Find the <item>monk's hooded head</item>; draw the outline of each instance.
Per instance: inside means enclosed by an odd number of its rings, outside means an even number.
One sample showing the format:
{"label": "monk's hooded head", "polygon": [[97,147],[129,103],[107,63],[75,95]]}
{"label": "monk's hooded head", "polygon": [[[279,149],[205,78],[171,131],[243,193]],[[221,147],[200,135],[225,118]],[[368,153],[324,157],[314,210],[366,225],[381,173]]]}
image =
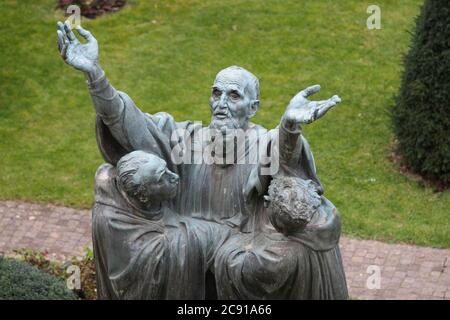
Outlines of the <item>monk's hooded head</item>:
{"label": "monk's hooded head", "polygon": [[135,151],[126,155],[120,159],[117,165],[118,175],[118,182],[129,198],[137,200],[144,205],[150,203],[158,203],[172,198],[176,195],[179,179],[178,175],[169,170],[165,161],[157,156],[141,151]]}
{"label": "monk's hooded head", "polygon": [[247,130],[249,119],[255,115],[259,107],[259,81],[253,74],[243,68],[236,66],[231,66],[219,72],[216,77],[213,85],[210,100],[210,104],[212,116],[210,127],[217,129],[242,129]]}

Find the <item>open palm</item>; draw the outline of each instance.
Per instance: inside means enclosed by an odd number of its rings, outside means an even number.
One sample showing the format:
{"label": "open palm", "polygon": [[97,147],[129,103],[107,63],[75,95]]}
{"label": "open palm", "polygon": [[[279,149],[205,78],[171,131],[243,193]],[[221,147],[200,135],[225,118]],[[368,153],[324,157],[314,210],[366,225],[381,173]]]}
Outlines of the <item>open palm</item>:
{"label": "open palm", "polygon": [[93,71],[98,62],[98,45],[97,41],[90,32],[80,27],[77,27],[78,34],[88,41],[85,43],[80,43],[80,42],[72,31],[68,22],[64,23],[58,21],[58,28],[57,32],[58,42],[58,48],[62,57],[66,63],[81,71],[88,72]]}
{"label": "open palm", "polygon": [[317,92],[321,89],[319,85],[315,85],[307,88],[301,91],[295,96],[291,100],[283,118],[290,123],[295,124],[308,124],[323,116],[326,112],[340,102],[342,100],[336,95],[327,100],[315,101],[311,101],[306,98]]}

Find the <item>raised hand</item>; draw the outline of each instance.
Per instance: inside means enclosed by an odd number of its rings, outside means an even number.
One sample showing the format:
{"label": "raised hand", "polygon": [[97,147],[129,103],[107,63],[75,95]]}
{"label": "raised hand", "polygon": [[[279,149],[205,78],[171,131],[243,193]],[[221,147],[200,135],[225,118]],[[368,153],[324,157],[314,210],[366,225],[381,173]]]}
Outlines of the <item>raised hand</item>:
{"label": "raised hand", "polygon": [[62,57],[66,63],[86,73],[94,73],[98,68],[98,45],[97,41],[90,32],[84,29],[80,26],[77,27],[78,34],[84,38],[87,42],[83,44],[77,38],[71,29],[70,25],[67,21],[66,23],[59,22],[57,23],[58,31],[57,29],[58,48]]}
{"label": "raised hand", "polygon": [[320,85],[313,85],[301,91],[295,96],[291,100],[287,109],[282,119],[291,127],[297,126],[301,124],[308,124],[322,117],[329,110],[337,104],[341,102],[341,99],[336,95],[327,100],[313,101],[308,100],[307,98],[320,90]]}

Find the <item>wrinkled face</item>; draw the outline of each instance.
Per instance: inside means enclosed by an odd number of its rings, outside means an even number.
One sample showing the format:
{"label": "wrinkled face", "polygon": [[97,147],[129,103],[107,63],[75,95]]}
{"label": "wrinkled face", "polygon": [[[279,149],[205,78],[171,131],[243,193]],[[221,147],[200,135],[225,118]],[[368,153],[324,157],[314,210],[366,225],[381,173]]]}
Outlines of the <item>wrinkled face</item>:
{"label": "wrinkled face", "polygon": [[252,85],[248,75],[244,72],[239,70],[225,69],[218,74],[214,82],[210,99],[210,103],[212,118],[210,127],[217,129],[237,129],[241,128],[245,130],[248,124],[249,118],[255,114],[258,108],[258,102],[252,89],[248,87]]}
{"label": "wrinkled face", "polygon": [[156,160],[148,162],[140,166],[134,176],[133,179],[136,183],[140,185],[138,198],[143,202],[161,201],[171,199],[176,196],[179,179],[178,175],[169,170],[165,161],[157,157]]}

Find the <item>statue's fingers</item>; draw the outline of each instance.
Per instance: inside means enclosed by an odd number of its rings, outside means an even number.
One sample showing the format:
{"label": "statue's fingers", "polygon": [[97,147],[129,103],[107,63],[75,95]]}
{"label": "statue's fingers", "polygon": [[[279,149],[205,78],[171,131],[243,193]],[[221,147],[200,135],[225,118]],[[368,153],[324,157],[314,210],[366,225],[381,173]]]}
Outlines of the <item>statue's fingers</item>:
{"label": "statue's fingers", "polygon": [[327,111],[341,102],[341,100],[339,96],[335,95],[334,96],[327,100],[318,101],[318,107],[319,113],[322,112],[322,114],[326,113]]}
{"label": "statue's fingers", "polygon": [[89,42],[94,41],[95,39],[91,33],[87,30],[81,27],[82,26],[77,26],[76,30],[83,38]]}
{"label": "statue's fingers", "polygon": [[320,91],[320,85],[316,84],[318,85],[315,85],[308,87],[300,92],[301,95],[306,98]]}
{"label": "statue's fingers", "polygon": [[66,33],[65,32],[64,24],[60,21],[58,21],[57,23],[57,27],[62,33]]}
{"label": "statue's fingers", "polygon": [[337,104],[341,102],[341,98],[339,96],[335,95],[329,99],[333,101]]}
{"label": "statue's fingers", "polygon": [[57,30],[57,42],[59,51],[61,52],[64,44],[64,38],[63,33],[59,30]]}
{"label": "statue's fingers", "polygon": [[67,52],[69,45],[70,44],[68,40],[65,40],[62,47],[61,54],[62,57],[66,62],[67,58]]}
{"label": "statue's fingers", "polygon": [[315,105],[313,106],[320,106],[330,101],[330,99],[326,99],[328,100],[325,100],[311,101],[312,104],[314,101]]}
{"label": "statue's fingers", "polygon": [[316,118],[320,118],[321,117],[337,104],[338,102],[335,101],[331,99],[330,99],[324,103],[319,105],[317,111],[316,116],[317,114]]}
{"label": "statue's fingers", "polygon": [[63,43],[65,40],[69,40],[67,36],[65,28],[63,23],[62,22],[58,22],[58,28],[61,33],[63,38]]}
{"label": "statue's fingers", "polygon": [[65,32],[70,42],[76,42],[77,40],[77,39],[75,35],[71,29],[70,22],[68,21],[67,20],[64,24],[64,26]]}

